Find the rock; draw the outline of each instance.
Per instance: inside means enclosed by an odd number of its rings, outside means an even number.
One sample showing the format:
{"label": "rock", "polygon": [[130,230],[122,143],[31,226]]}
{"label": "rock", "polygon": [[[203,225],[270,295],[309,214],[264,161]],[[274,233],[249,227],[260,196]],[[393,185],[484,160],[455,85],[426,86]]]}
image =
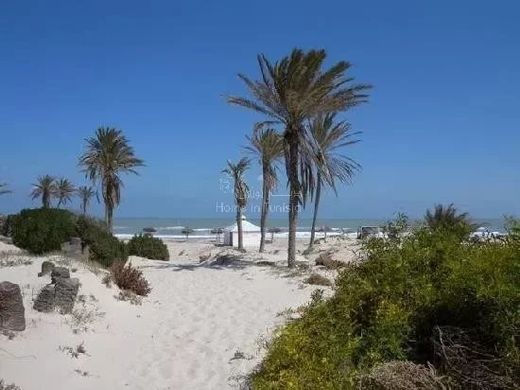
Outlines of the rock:
{"label": "rock", "polygon": [[66,314],[72,312],[79,288],[79,280],[76,278],[70,279],[66,279],[62,278],[57,280],[55,287],[55,306],[59,309],[62,314]]}
{"label": "rock", "polygon": [[38,274],[39,277],[43,276],[52,272],[55,267],[54,263],[53,263],[50,261],[43,261],[41,267],[41,272],[39,273]]}
{"label": "rock", "polygon": [[79,280],[75,278],[56,277],[56,281],[43,287],[35,301],[33,308],[38,311],[43,312],[52,312],[55,308],[59,309],[60,313],[65,314],[72,312],[79,288]]}
{"label": "rock", "polygon": [[56,283],[58,279],[69,279],[70,277],[70,273],[68,269],[64,267],[56,267],[52,270],[51,275],[51,279],[52,283]]}
{"label": "rock", "polygon": [[38,295],[33,306],[34,309],[40,312],[50,312],[54,310],[55,304],[55,287],[53,284],[49,284],[44,286]]}
{"label": "rock", "polygon": [[19,285],[6,281],[0,283],[0,328],[13,331],[22,331],[26,328],[23,301]]}

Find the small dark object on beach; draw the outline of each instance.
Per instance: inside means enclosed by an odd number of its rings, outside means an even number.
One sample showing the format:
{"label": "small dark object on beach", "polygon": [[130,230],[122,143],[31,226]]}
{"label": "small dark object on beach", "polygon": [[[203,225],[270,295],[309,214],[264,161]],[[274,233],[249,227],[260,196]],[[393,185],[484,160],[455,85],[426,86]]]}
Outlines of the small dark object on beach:
{"label": "small dark object on beach", "polygon": [[331,281],[325,277],[319,274],[313,273],[315,274],[310,275],[305,281],[305,283],[315,285],[327,286],[331,286]]}
{"label": "small dark object on beach", "polygon": [[316,265],[320,265],[324,266],[328,269],[336,269],[347,266],[346,265],[346,264],[340,261],[332,259],[330,254],[326,252],[321,254],[317,257],[315,261]]}

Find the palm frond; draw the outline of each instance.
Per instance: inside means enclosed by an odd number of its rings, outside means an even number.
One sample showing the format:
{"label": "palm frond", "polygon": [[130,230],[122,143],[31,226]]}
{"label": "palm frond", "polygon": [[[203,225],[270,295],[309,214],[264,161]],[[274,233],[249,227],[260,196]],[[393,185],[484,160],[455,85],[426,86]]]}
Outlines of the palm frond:
{"label": "palm frond", "polygon": [[246,206],[249,192],[249,188],[245,180],[244,175],[246,171],[250,166],[250,160],[244,157],[237,162],[239,163],[234,163],[228,159],[227,166],[222,172],[227,174],[233,179],[234,183],[234,193],[235,201],[238,207],[242,208]]}
{"label": "palm frond", "polygon": [[61,178],[55,182],[55,186],[53,196],[58,199],[58,207],[63,204],[63,205],[69,202],[71,202],[73,194],[76,192],[75,186],[66,178]]}
{"label": "palm frond", "polygon": [[13,192],[7,188],[7,184],[5,183],[0,183],[0,195],[8,194]]}
{"label": "palm frond", "polygon": [[[289,139],[295,140],[301,152],[298,178],[292,178],[300,189],[304,200],[307,194],[312,194],[317,172],[313,167],[314,156],[318,150],[310,132],[306,130],[305,122],[319,115],[345,110],[367,101],[370,84],[353,84],[353,78],[346,75],[352,66],[347,62],[341,61],[323,71],[326,54],[325,50],[310,50],[306,52],[300,49],[294,49],[289,55],[274,63],[270,61],[262,54],[257,57],[261,76],[257,81],[240,74],[239,78],[243,81],[248,90],[250,97],[239,97],[233,96],[228,98],[229,103],[247,108],[265,115],[271,121],[281,125],[285,128],[284,140],[286,152],[286,169],[288,169],[288,145]],[[341,177],[349,177],[345,171]],[[338,170],[344,171],[343,167]]]}
{"label": "palm frond", "polygon": [[130,145],[128,140],[124,135],[122,131],[114,128],[102,127],[96,130],[95,136],[85,140],[87,145],[84,153],[79,160],[79,164],[86,177],[94,183],[100,182],[102,197],[105,203],[113,207],[117,206],[120,201],[120,190],[122,183],[121,174],[125,173],[138,174],[136,168],[144,166],[144,161],[136,157],[134,150]]}

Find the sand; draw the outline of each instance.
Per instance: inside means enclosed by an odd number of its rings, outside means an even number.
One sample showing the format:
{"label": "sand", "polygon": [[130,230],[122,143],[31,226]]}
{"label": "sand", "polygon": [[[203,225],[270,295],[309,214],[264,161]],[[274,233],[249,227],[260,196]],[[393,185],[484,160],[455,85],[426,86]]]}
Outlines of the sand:
{"label": "sand", "polygon": [[[18,283],[22,290],[26,314],[27,330],[18,333],[10,340],[7,333],[0,336],[0,377],[8,383],[14,382],[24,390],[57,389],[216,389],[237,388],[244,378],[260,361],[265,351],[262,347],[278,326],[286,321],[289,311],[307,303],[312,292],[318,287],[301,283],[313,269],[290,273],[285,267],[285,242],[280,240],[268,246],[268,253],[262,255],[251,251],[245,254],[229,249],[216,247],[210,242],[167,242],[173,260],[166,262],[131,257],[130,262],[141,269],[152,287],[152,292],[138,305],[116,299],[120,290],[114,286],[107,288],[101,281],[107,271],[61,256],[32,257],[19,252],[16,247],[0,242],[0,279]],[[39,313],[32,308],[34,298],[51,277],[37,277],[44,259],[62,263],[74,271],[70,276],[79,278],[81,283],[78,299],[73,314]],[[352,244],[336,241],[319,246],[310,259],[298,255],[300,264],[313,263],[312,257],[335,246],[346,249],[345,259],[352,255]],[[223,255],[240,256],[240,261],[216,265],[214,260]],[[271,261],[279,266],[255,266],[256,261]],[[332,279],[335,271],[319,270]],[[80,345],[85,349],[84,353],[74,353]],[[306,245],[300,242],[300,250]]]}

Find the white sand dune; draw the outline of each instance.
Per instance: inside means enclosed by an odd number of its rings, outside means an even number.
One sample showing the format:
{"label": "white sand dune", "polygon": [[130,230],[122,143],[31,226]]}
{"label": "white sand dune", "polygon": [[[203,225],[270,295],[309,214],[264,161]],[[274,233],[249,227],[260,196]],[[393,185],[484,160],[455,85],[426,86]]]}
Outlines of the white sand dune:
{"label": "white sand dune", "polygon": [[[237,378],[250,372],[263,356],[258,346],[285,318],[278,314],[288,308],[295,308],[306,303],[315,287],[301,284],[301,279],[284,277],[270,267],[262,267],[253,265],[213,267],[199,264],[199,254],[215,252],[215,248],[207,244],[202,248],[196,244],[179,243],[169,247],[174,261],[164,262],[132,258],[132,264],[141,267],[153,290],[140,306],[115,299],[119,291],[116,287],[108,288],[101,283],[102,274],[95,274],[80,263],[72,262],[68,268],[78,268],[71,276],[81,280],[80,298],[72,315],[48,314],[40,313],[32,309],[33,299],[41,287],[49,281],[49,275],[38,279],[37,274],[45,257],[33,258],[33,264],[0,268],[0,279],[20,284],[23,292],[26,312],[27,329],[10,340],[4,335],[0,335],[0,377],[8,383],[14,382],[24,390],[59,389],[221,389],[237,387]],[[87,353],[72,357],[67,348],[76,349],[82,343]],[[283,259],[284,254],[273,251],[272,259]]]}

